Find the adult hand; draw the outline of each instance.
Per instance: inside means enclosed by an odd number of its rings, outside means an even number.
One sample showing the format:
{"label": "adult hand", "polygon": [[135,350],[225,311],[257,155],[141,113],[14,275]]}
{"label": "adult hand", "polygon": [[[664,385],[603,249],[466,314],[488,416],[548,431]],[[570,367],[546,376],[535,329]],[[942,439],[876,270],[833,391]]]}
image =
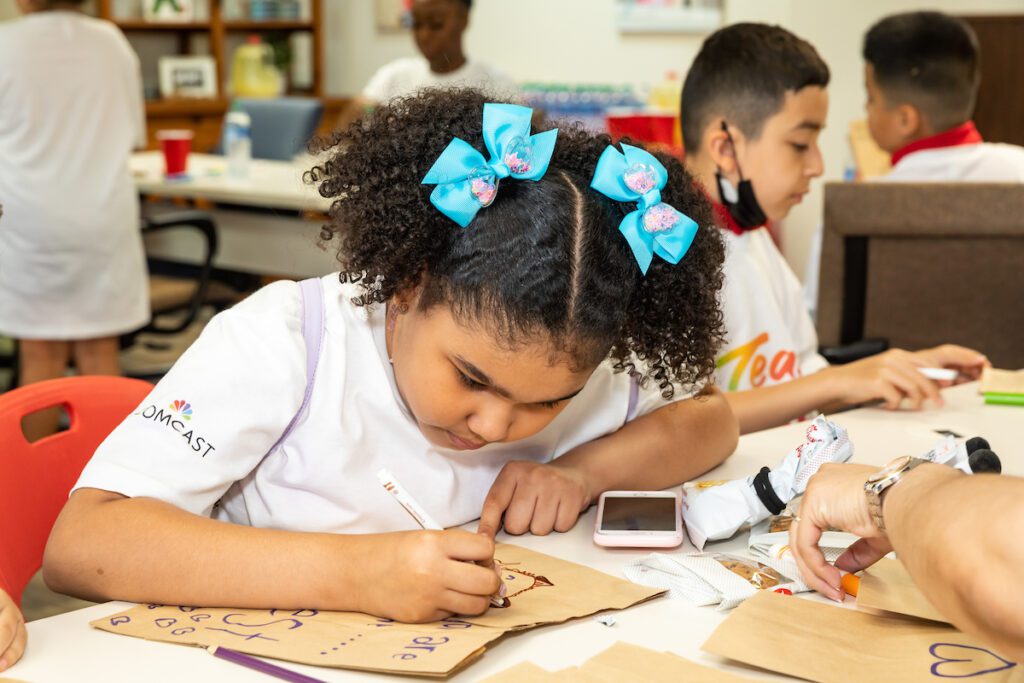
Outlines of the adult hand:
{"label": "adult hand", "polygon": [[[822,466],[809,482],[800,504],[798,518],[790,527],[790,549],[805,581],[810,587],[837,601],[843,601],[845,594],[840,582],[841,575],[839,569],[850,572],[858,571],[872,564],[890,552],[892,548],[887,537],[875,524],[870,513],[863,483],[879,468],[867,465],[829,463]],[[826,560],[818,544],[823,531],[830,528],[842,530],[860,537],[832,566]]]}

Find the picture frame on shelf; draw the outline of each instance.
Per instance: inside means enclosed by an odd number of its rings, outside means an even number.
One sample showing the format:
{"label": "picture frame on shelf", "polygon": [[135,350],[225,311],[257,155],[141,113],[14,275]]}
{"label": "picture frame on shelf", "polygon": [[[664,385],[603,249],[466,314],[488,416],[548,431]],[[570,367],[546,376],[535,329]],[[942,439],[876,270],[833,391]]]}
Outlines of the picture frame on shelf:
{"label": "picture frame on shelf", "polygon": [[215,62],[213,56],[164,56],[159,58],[158,66],[159,72],[159,90],[162,98],[216,98],[218,93]]}
{"label": "picture frame on shelf", "polygon": [[195,17],[194,12],[193,0],[142,0],[142,13],[144,21],[158,23],[185,23],[193,21]]}
{"label": "picture frame on shelf", "polygon": [[623,34],[697,34],[714,32],[722,25],[724,0],[617,0],[618,9],[616,21],[619,32]]}

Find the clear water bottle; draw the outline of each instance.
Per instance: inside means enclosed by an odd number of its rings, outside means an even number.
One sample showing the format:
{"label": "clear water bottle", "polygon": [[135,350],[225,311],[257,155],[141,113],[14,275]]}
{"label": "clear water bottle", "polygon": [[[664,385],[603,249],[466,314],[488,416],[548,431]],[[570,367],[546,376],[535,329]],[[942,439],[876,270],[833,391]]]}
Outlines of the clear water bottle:
{"label": "clear water bottle", "polygon": [[251,120],[250,115],[238,108],[235,108],[227,114],[225,124],[226,128],[224,137],[225,145],[225,154],[227,158],[227,174],[229,178],[242,180],[248,179],[251,157]]}

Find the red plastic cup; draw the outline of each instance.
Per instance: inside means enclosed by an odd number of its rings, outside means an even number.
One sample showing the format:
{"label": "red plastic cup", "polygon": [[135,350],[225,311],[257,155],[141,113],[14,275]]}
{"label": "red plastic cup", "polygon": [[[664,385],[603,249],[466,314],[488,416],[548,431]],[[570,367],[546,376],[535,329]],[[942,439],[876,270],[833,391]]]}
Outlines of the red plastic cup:
{"label": "red plastic cup", "polygon": [[157,132],[157,137],[161,144],[165,162],[165,176],[170,177],[176,177],[185,175],[187,170],[187,161],[191,148],[193,137],[193,131],[182,129],[162,130]]}

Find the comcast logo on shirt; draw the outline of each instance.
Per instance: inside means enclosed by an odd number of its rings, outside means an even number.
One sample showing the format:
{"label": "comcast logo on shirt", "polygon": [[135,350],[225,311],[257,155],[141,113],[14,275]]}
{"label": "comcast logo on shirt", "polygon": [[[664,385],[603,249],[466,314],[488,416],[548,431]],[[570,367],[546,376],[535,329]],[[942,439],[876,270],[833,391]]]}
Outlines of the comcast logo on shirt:
{"label": "comcast logo on shirt", "polygon": [[180,414],[181,418],[185,420],[190,420],[193,413],[191,406],[188,402],[180,400],[175,400],[170,406],[171,410]]}
{"label": "comcast logo on shirt", "polygon": [[199,453],[204,458],[216,449],[207,439],[196,434],[196,430],[186,423],[192,420],[194,412],[190,403],[184,400],[174,400],[165,408],[158,408],[155,404],[151,404],[137,411],[132,415],[164,425],[180,435],[194,452]]}

